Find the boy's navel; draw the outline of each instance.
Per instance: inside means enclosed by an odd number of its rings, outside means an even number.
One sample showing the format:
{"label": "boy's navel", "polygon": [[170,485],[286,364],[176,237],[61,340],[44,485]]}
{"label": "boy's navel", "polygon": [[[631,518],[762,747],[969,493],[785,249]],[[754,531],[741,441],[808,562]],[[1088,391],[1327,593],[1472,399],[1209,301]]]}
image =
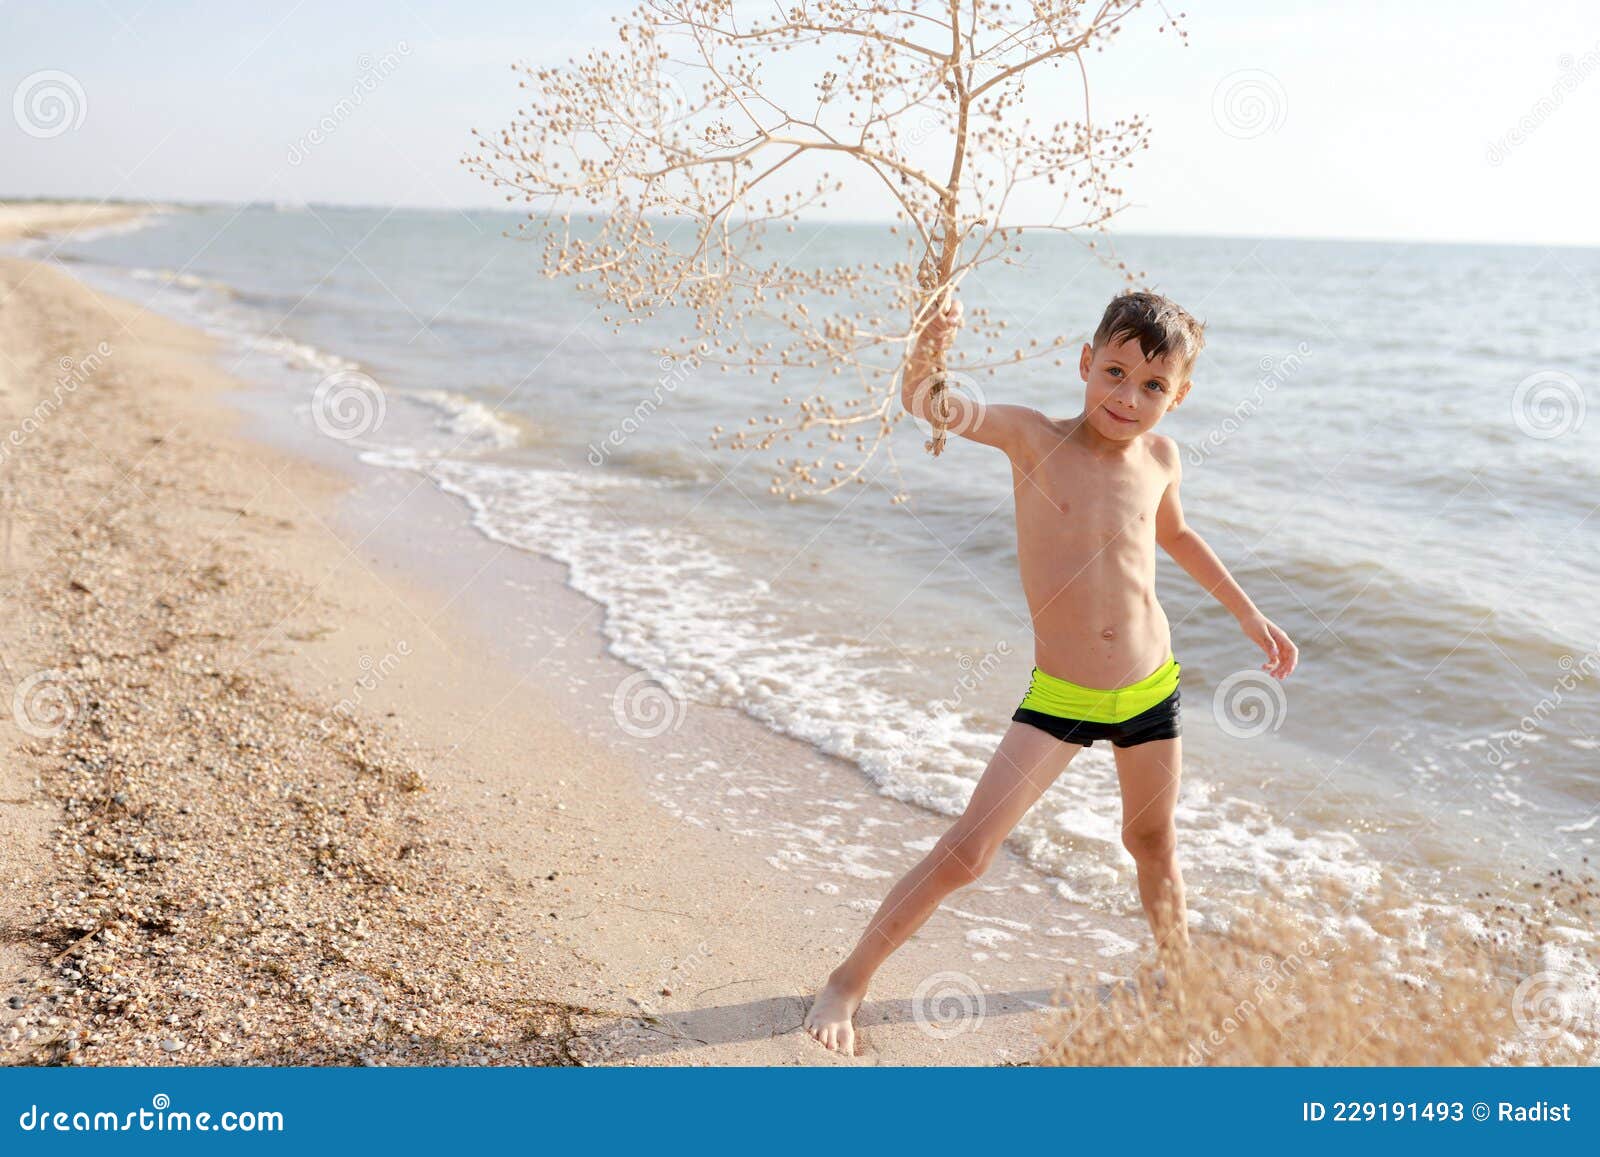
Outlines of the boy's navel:
{"label": "boy's navel", "polygon": [[1113,639],[1115,635],[1115,630],[1111,628],[1108,628],[1102,631],[1102,637],[1107,640]]}

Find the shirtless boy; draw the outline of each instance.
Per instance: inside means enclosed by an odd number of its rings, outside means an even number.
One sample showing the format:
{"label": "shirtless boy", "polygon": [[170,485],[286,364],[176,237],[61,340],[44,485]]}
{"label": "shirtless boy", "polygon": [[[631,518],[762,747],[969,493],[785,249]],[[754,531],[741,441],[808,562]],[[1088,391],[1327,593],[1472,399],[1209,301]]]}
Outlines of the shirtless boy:
{"label": "shirtless boy", "polygon": [[[1154,590],[1157,545],[1236,617],[1242,630],[1267,656],[1262,668],[1282,681],[1296,666],[1298,650],[1282,630],[1260,613],[1198,533],[1186,525],[1179,499],[1181,460],[1176,443],[1152,430],[1191,388],[1190,374],[1204,342],[1202,325],[1168,298],[1148,293],[1125,293],[1113,299],[1080,357],[1079,372],[1086,386],[1082,413],[1055,419],[1024,405],[990,404],[947,390],[950,432],[1005,451],[1012,465],[1019,563],[1035,637],[1031,684],[964,811],[933,849],[890,890],[850,956],[834,970],[804,1019],[807,1032],[829,1049],[854,1054],[853,1018],[876,971],[927,919],[949,894],[981,878],[1014,826],[1082,749],[1099,739],[1111,742],[1122,796],[1122,841],[1136,864],[1139,896],[1158,946],[1180,951],[1189,945],[1183,883],[1175,853],[1174,813],[1180,782],[1179,666],[1173,654],[1169,625]],[[928,422],[930,370],[935,349],[949,348],[961,323],[961,305],[953,299],[925,330],[904,376],[903,403],[914,415]]]}

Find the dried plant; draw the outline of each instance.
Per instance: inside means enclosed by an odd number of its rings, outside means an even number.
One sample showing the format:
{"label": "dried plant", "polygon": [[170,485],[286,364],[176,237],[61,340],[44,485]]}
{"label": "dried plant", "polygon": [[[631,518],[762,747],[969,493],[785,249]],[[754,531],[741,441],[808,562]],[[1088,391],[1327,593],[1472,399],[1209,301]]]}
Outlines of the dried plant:
{"label": "dried plant", "polygon": [[[507,196],[534,206],[527,224],[546,237],[544,270],[600,297],[615,329],[673,307],[693,311],[693,335],[658,352],[785,382],[828,376],[850,381],[850,396],[837,401],[815,392],[734,432],[714,429],[711,444],[761,451],[803,436],[805,454],[777,460],[771,490],[795,498],[858,482],[902,412],[895,404],[916,339],[956,285],[986,262],[1016,262],[1025,232],[1103,231],[1123,192],[1114,175],[1148,139],[1140,117],[1098,125],[1091,119],[1085,56],[1107,48],[1144,0],[879,0],[798,0],[786,6],[718,0],[650,0],[619,21],[617,45],[559,67],[516,66],[535,95],[502,133],[481,135],[464,164]],[[853,206],[878,195],[892,223],[884,226],[882,257],[837,267],[807,267],[771,239],[845,191],[848,171]],[[937,420],[925,449],[940,454],[949,418],[946,392],[957,375],[1060,354],[1069,338],[1006,340],[1006,322],[970,308],[966,329],[982,350],[948,367],[940,350],[925,384]],[[1030,80],[1063,64],[1075,68],[1083,104],[1078,118],[1034,122],[1025,100]],[[1013,195],[1036,181],[1059,189],[1060,203],[1049,221],[1014,221]],[[1160,27],[1186,33],[1165,13]]]}
{"label": "dried plant", "polygon": [[1357,903],[1331,889],[1328,896],[1346,915],[1336,936],[1283,898],[1252,898],[1226,934],[1197,936],[1187,954],[1165,950],[1159,963],[1116,985],[1076,980],[1061,987],[1046,1024],[1040,1062],[1051,1065],[1388,1065],[1593,1064],[1600,1059],[1600,950],[1594,927],[1595,880],[1556,872],[1531,903],[1485,905],[1462,924],[1419,918],[1419,909],[1390,896]]}

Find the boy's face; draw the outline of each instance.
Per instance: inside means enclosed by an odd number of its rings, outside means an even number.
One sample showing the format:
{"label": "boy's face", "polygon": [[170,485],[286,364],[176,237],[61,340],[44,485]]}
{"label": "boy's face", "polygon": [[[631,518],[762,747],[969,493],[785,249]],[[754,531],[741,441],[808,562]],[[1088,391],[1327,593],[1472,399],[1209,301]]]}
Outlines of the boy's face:
{"label": "boy's face", "polygon": [[1189,390],[1188,368],[1172,352],[1150,360],[1144,355],[1136,338],[1129,337],[1097,348],[1086,342],[1080,356],[1080,373],[1086,385],[1085,412],[1095,431],[1112,440],[1130,440],[1153,428],[1169,409],[1177,405]]}

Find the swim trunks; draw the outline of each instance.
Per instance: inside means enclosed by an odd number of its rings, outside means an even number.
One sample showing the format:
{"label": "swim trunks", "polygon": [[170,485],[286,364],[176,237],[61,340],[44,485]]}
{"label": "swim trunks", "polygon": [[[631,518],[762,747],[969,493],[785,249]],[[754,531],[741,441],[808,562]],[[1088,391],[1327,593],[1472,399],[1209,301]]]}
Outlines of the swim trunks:
{"label": "swim trunks", "polygon": [[1028,691],[1011,720],[1030,724],[1063,741],[1090,747],[1096,739],[1110,740],[1115,747],[1129,747],[1156,740],[1176,738],[1181,735],[1179,678],[1181,666],[1169,651],[1169,659],[1151,675],[1133,684],[1117,689],[1088,688],[1051,675],[1034,666]]}

